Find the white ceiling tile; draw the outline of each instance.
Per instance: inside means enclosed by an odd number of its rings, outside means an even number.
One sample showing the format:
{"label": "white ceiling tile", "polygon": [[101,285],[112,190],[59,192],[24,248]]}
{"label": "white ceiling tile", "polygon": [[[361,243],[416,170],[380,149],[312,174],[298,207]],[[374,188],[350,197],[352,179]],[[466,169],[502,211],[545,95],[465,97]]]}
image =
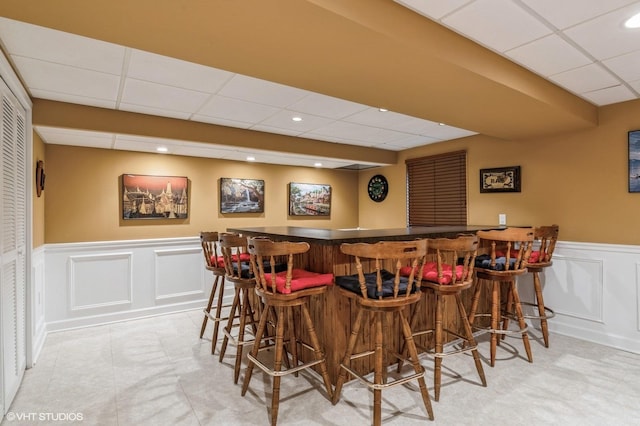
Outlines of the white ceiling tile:
{"label": "white ceiling tile", "polygon": [[477,0],[443,19],[442,22],[459,32],[478,41],[478,42],[499,52],[503,52],[549,34],[553,31],[514,3],[510,2],[490,0]]}
{"label": "white ceiling tile", "polygon": [[181,60],[133,49],[130,56],[127,72],[127,77],[153,82],[160,84],[210,93],[215,93],[228,81],[233,77],[233,73]]}
{"label": "white ceiling tile", "polygon": [[611,87],[583,94],[585,98],[600,106],[624,101],[634,99],[636,98],[635,94],[626,87],[622,85]]}
{"label": "white ceiling tile", "polygon": [[194,113],[200,108],[210,95],[205,93],[192,90],[184,89],[128,78],[125,82],[122,94],[121,101],[123,103],[131,104],[171,111]]}
{"label": "white ceiling tile", "polygon": [[575,69],[549,77],[558,84],[567,88],[575,93],[580,94],[614,86],[619,84],[618,80],[597,64],[593,64]]}
{"label": "white ceiling tile", "polygon": [[565,34],[577,43],[598,60],[602,60],[628,53],[637,50],[640,45],[640,31],[636,30],[631,30],[624,27],[624,22],[634,14],[640,12],[640,1],[636,4],[623,8],[565,30]]}
{"label": "white ceiling tile", "polygon": [[[259,124],[275,128],[286,129],[296,132],[298,134],[310,131],[332,123],[334,120],[309,114],[303,114],[285,109],[280,111],[264,120]],[[299,117],[303,119],[300,121],[293,121],[292,117]]]}
{"label": "white ceiling tile", "polygon": [[506,55],[515,61],[535,72],[545,77],[575,68],[586,65],[592,62],[589,58],[580,51],[557,35],[553,34],[508,51]]}
{"label": "white ceiling tile", "polygon": [[125,48],[117,45],[38,26],[24,23],[0,17],[0,37],[9,54],[28,57],[50,62],[117,75],[121,72],[125,50]]}
{"label": "white ceiling tile", "polygon": [[472,0],[440,0],[436,1],[418,0],[394,0],[395,2],[405,6],[423,15],[436,20],[440,19],[445,15],[470,2]]}
{"label": "white ceiling tile", "polygon": [[13,60],[17,67],[21,70],[20,74],[30,89],[43,90],[84,97],[114,101],[116,101],[120,79],[115,75],[66,66],[29,58],[13,56]]}
{"label": "white ceiling tile", "polygon": [[603,61],[603,64],[613,71],[618,76],[624,80],[629,81],[640,79],[640,50]]}
{"label": "white ceiling tile", "polygon": [[280,109],[272,106],[221,96],[212,96],[198,111],[198,115],[220,118],[228,120],[246,123],[255,123],[264,120],[280,111]]}
{"label": "white ceiling tile", "polygon": [[368,108],[367,106],[344,100],[312,92],[308,92],[306,96],[290,105],[288,109],[318,116],[335,119],[339,119],[344,118]]}
{"label": "white ceiling tile", "polygon": [[638,92],[640,92],[640,80],[630,81],[629,83],[632,88]]}
{"label": "white ceiling tile", "polygon": [[535,0],[520,0],[556,27],[560,29],[564,29],[574,25],[601,15],[634,2],[634,0]]}
{"label": "white ceiling tile", "polygon": [[352,115],[345,119],[344,121],[380,128],[386,128],[403,131],[405,123],[410,122],[412,118],[406,115],[397,113],[392,111],[381,111],[376,108],[369,108],[367,109]]}
{"label": "white ceiling tile", "polygon": [[299,89],[242,75],[235,75],[218,93],[219,95],[280,107],[286,107],[298,101],[310,92]]}
{"label": "white ceiling tile", "polygon": [[384,144],[387,147],[384,149],[396,150],[400,150],[412,148],[433,143],[442,141],[440,139],[432,138],[427,136],[413,135],[406,135],[406,136],[389,142]]}
{"label": "white ceiling tile", "polygon": [[116,100],[107,100],[90,98],[83,96],[72,95],[65,93],[53,92],[46,90],[34,89],[30,89],[30,95],[35,98],[55,100],[55,101],[71,103],[96,107],[112,109],[116,109]]}
{"label": "white ceiling tile", "polygon": [[120,103],[118,109],[124,111],[158,116],[172,118],[181,119],[185,120],[189,119],[190,115],[189,113],[155,108],[139,105],[124,103]]}

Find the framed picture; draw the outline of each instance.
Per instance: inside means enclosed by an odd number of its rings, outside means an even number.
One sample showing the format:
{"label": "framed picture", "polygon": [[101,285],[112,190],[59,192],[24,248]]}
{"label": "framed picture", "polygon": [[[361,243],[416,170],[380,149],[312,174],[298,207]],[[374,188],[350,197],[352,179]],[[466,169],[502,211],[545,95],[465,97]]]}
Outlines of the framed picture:
{"label": "framed picture", "polygon": [[291,182],[289,185],[289,216],[329,216],[331,208],[331,185],[321,184],[297,183]]}
{"label": "framed picture", "polygon": [[122,186],[122,219],[184,219],[188,217],[188,177],[136,175],[132,174],[125,174],[121,176]]}
{"label": "framed picture", "polygon": [[640,192],[640,130],[628,132],[629,161],[629,192]]}
{"label": "framed picture", "polygon": [[480,193],[495,192],[521,192],[521,185],[520,166],[513,166],[511,167],[506,167],[486,169],[480,169]]}
{"label": "framed picture", "polygon": [[222,214],[235,213],[260,213],[264,212],[264,191],[265,185],[264,180],[231,178],[220,178],[220,211]]}

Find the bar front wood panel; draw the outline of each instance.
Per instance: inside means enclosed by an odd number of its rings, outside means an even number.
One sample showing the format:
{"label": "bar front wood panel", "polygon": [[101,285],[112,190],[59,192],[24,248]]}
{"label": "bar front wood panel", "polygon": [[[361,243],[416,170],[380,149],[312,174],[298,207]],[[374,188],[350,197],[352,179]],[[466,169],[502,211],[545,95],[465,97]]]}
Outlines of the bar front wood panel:
{"label": "bar front wood panel", "polygon": [[[278,227],[268,228],[240,228],[228,229],[229,232],[237,232],[249,236],[266,236],[274,240],[307,241],[310,245],[310,250],[299,258],[299,263],[294,266],[321,273],[332,273],[336,276],[357,274],[353,257],[340,252],[340,243],[361,241],[372,242],[383,240],[408,240],[417,238],[440,237],[453,237],[461,233],[474,233],[479,229],[491,229],[486,227],[446,227],[420,228],[420,232],[407,232],[403,229],[398,232],[391,230],[380,230],[378,238],[372,230],[359,234],[350,231],[344,235],[334,230],[321,230],[313,229],[305,235],[305,228]],[[323,296],[315,296],[310,300],[309,309],[326,354],[327,365],[332,382],[335,383],[339,372],[339,366],[345,352],[352,325],[355,320],[356,310],[355,302],[344,296],[336,286],[331,286]],[[419,314],[414,325],[416,330],[432,326],[435,302],[433,295],[429,292],[423,292],[421,300],[418,304]],[[393,351],[400,352],[402,343],[399,321],[389,316],[384,328],[385,340]],[[445,304],[445,326],[454,330],[460,329],[454,300]],[[365,320],[364,330],[357,344],[356,351],[371,349],[373,330]],[[363,374],[373,370],[373,366],[366,357],[352,362],[352,368]],[[423,336],[416,339],[420,347],[432,348],[432,336]],[[465,295],[467,299],[465,305],[469,305],[472,292],[471,288]],[[389,364],[396,360],[390,359]]]}

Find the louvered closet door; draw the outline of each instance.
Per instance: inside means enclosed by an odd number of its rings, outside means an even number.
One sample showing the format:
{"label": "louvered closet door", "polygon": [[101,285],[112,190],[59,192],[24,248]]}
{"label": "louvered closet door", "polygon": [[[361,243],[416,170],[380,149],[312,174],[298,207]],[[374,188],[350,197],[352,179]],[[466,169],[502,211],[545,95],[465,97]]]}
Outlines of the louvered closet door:
{"label": "louvered closet door", "polygon": [[26,115],[24,110],[10,92],[6,85],[0,79],[0,92],[2,96],[2,120],[0,132],[2,147],[2,161],[0,165],[0,189],[1,193],[0,204],[2,215],[0,222],[1,294],[0,307],[1,311],[2,375],[2,387],[4,411],[8,409],[19,387],[26,365],[25,299],[26,279],[25,263],[26,245]]}

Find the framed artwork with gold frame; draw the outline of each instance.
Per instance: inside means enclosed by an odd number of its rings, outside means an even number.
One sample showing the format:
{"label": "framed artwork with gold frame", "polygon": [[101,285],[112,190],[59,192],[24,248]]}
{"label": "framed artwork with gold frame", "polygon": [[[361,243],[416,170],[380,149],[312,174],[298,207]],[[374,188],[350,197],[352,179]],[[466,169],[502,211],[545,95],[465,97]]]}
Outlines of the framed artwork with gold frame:
{"label": "framed artwork with gold frame", "polygon": [[480,169],[480,193],[501,192],[521,192],[521,181],[520,166],[511,166],[509,167],[505,167],[485,169]]}

